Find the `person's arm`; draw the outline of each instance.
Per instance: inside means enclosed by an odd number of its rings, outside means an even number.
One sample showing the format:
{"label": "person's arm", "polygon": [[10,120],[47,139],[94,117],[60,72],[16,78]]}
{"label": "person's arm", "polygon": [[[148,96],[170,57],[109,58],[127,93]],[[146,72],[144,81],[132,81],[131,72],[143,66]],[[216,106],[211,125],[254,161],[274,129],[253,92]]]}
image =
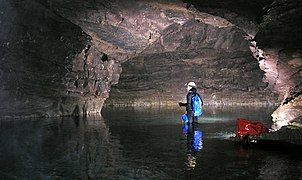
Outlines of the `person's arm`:
{"label": "person's arm", "polygon": [[179,102],[179,104],[178,102],[179,106],[186,106],[187,104],[188,103]]}

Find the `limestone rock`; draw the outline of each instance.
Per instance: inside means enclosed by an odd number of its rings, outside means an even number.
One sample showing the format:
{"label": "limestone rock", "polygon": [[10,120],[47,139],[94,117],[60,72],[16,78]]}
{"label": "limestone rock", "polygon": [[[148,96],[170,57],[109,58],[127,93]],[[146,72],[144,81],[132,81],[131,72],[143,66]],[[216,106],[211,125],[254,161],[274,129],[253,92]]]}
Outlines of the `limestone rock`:
{"label": "limestone rock", "polygon": [[300,96],[294,98],[290,101],[285,104],[279,106],[277,110],[273,112],[272,117],[273,117],[274,127],[276,129],[280,129],[282,126],[291,125],[301,126],[302,122],[302,114],[301,116],[302,108],[302,95],[298,95]]}
{"label": "limestone rock", "polygon": [[87,112],[98,112],[109,92],[111,81],[118,82],[118,77],[112,73],[120,73],[120,68],[118,63],[111,59],[102,59],[104,53],[95,48],[98,46],[91,42],[91,38],[77,26],[61,16],[57,14],[44,4],[37,1],[31,1],[27,0],[23,1],[5,0],[1,2],[0,13],[0,30],[1,34],[0,39],[0,55],[1,59],[0,74],[1,85],[0,90],[0,117],[21,117],[44,116],[53,116],[79,114]]}
{"label": "limestone rock", "polygon": [[262,63],[266,64],[265,72],[266,70],[265,78],[264,80],[270,84],[270,88],[279,95],[279,97],[281,106],[272,114],[273,118],[273,121],[277,123],[277,129],[284,125],[290,124],[294,121],[301,125],[301,118],[302,114],[301,103],[301,81],[302,77],[301,72],[301,60],[302,44],[301,46],[302,37],[300,33],[302,28],[300,23],[302,15],[302,1],[287,0],[287,1],[276,0],[270,5],[266,6],[267,12],[259,28],[259,31],[255,38],[259,46],[265,53]]}
{"label": "limestone rock", "polygon": [[279,103],[287,106],[297,101],[301,93],[301,24],[301,1],[287,0],[224,1],[212,0],[202,2],[193,0],[184,2],[180,0],[156,1],[144,0],[140,1],[104,0],[100,1],[62,0],[45,1],[41,0],[1,0],[0,13],[0,65],[0,101],[0,117],[48,116],[75,115],[98,112],[102,107],[105,100],[108,105],[171,105],[183,100],[186,92],[182,85],[188,81],[195,81],[197,84],[206,104],[227,105],[269,105]]}

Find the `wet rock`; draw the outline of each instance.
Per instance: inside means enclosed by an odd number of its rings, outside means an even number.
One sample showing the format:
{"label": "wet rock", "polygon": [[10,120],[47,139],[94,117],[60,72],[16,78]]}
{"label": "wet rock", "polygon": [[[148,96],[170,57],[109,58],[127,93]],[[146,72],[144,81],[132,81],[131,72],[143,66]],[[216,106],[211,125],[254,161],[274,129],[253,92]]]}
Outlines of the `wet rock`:
{"label": "wet rock", "polygon": [[302,127],[302,114],[301,116],[302,108],[302,95],[297,96],[299,97],[294,98],[290,101],[280,106],[274,111],[272,115],[274,124],[274,129],[279,129],[283,126],[290,125],[294,125]]}
{"label": "wet rock", "polygon": [[284,126],[277,131],[268,133],[263,135],[258,139],[263,140],[269,141],[268,140],[272,141],[278,142],[284,142],[298,145],[302,145],[302,138],[301,127],[294,126],[288,125],[290,126]]}

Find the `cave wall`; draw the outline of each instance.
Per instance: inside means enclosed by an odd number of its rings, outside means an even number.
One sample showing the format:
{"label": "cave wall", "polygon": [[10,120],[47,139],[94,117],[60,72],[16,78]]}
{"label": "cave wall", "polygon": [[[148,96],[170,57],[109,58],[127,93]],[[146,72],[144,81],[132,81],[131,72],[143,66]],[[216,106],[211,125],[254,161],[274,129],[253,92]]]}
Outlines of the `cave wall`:
{"label": "cave wall", "polygon": [[296,125],[301,126],[302,122],[302,88],[301,84],[302,74],[302,34],[301,36],[302,28],[301,22],[302,20],[302,1],[300,0],[296,1],[292,0],[283,1],[279,0],[265,7],[267,13],[264,17],[262,22],[259,27],[259,31],[255,38],[259,47],[263,50],[265,59],[263,60],[262,64],[266,64],[264,71],[266,71],[264,81],[269,82],[273,92],[277,92],[281,96],[281,101],[280,105],[272,115],[273,120],[276,124],[276,129],[278,129],[282,126],[289,125]]}
{"label": "cave wall", "polygon": [[[121,105],[134,106],[159,105],[177,105],[177,102],[184,100],[186,92],[184,84],[189,81],[196,81],[207,105],[272,105],[278,102],[278,98],[276,94],[270,92],[267,88],[267,84],[262,81],[264,74],[259,67],[257,59],[254,58],[250,48],[253,45],[245,37],[247,33],[243,29],[249,27],[248,23],[242,23],[238,26],[223,18],[211,14],[199,12],[194,6],[188,7],[183,3],[177,4],[175,1],[173,6],[164,3],[160,6],[156,5],[154,8],[162,15],[158,17],[153,15],[153,11],[141,9],[146,16],[145,21],[151,21],[155,18],[168,24],[157,29],[157,35],[155,41],[150,35],[148,45],[144,47],[143,51],[137,52],[134,58],[129,58],[122,63],[123,72],[119,83],[111,88],[110,98],[106,100],[106,105],[118,106]],[[131,32],[135,30],[129,24],[135,16],[126,17],[124,12],[123,14],[125,27]],[[138,19],[134,19],[138,24],[142,24]],[[257,31],[253,27],[251,31]]]}
{"label": "cave wall", "polygon": [[112,75],[114,70],[118,70],[119,66],[115,64],[113,60],[107,58],[102,60],[104,53],[97,50],[91,41],[91,37],[85,33],[82,29],[56,13],[44,4],[37,1],[26,0],[22,1],[6,0],[1,0],[0,13],[0,43],[1,47],[0,52],[1,61],[0,72],[0,78],[1,82],[0,91],[0,117],[18,117],[51,116],[81,114],[86,111],[91,112],[98,112],[108,94],[108,87],[113,78]]}
{"label": "cave wall", "polygon": [[[270,0],[250,2],[235,1],[229,2],[216,0],[212,1],[182,1],[178,0],[164,1],[129,1],[109,0],[99,1],[89,0],[84,2],[79,0],[70,1],[54,0],[47,1],[39,0],[0,0],[0,46],[1,63],[0,72],[0,101],[0,117],[49,116],[80,114],[99,112],[105,100],[107,105],[144,105],[174,105],[183,100],[186,92],[183,85],[188,81],[196,81],[200,91],[208,105],[265,105],[280,104],[292,107],[291,102],[300,103],[301,85],[301,25],[296,24],[301,21],[301,1],[279,1]],[[301,105],[298,105],[296,119],[301,117]],[[289,38],[292,34],[296,38]]]}
{"label": "cave wall", "polygon": [[244,37],[244,32],[235,26],[217,27],[210,24],[199,22],[194,19],[190,19],[182,25],[174,24],[173,30],[163,33],[161,37],[144,50],[140,55],[127,61],[122,64],[123,72],[119,83],[113,87],[109,99],[105,102],[111,105],[121,105],[125,104],[139,106],[162,104],[160,105],[176,105],[180,101],[185,101],[186,91],[184,84],[189,81],[196,82],[203,97],[207,105],[268,105],[276,101],[270,93],[265,91],[266,85],[262,80],[264,72],[260,70],[257,60],[254,58],[249,48],[249,43]]}

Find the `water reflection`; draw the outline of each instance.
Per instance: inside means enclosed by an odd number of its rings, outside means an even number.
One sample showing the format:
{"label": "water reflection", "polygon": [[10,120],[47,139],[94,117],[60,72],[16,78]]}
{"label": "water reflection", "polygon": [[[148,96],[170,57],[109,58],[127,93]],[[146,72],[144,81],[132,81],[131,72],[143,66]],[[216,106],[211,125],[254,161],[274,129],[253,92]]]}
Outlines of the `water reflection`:
{"label": "water reflection", "polygon": [[116,159],[120,158],[120,152],[118,148],[118,141],[111,137],[108,127],[100,117],[90,117],[89,119],[85,118],[62,118],[29,120],[11,121],[1,121],[0,126],[0,179],[101,179],[104,175],[113,170],[108,167],[114,167]]}
{"label": "water reflection", "polygon": [[[112,180],[121,179],[125,180],[144,179],[163,179],[167,180],[190,179],[301,179],[302,167],[301,150],[296,153],[286,153],[258,148],[252,148],[238,153],[238,146],[234,146],[233,142],[227,138],[229,134],[235,134],[236,118],[241,117],[255,120],[266,119],[267,114],[262,109],[255,111],[250,110],[246,112],[241,110],[228,112],[217,110],[217,114],[213,114],[205,108],[205,115],[199,120],[200,124],[181,126],[180,115],[184,110],[169,110],[161,109],[157,111],[139,111],[123,108],[122,110],[112,109],[103,112],[104,119],[100,117],[39,119],[7,121],[0,119],[0,179],[101,179]],[[271,149],[280,149],[278,146]],[[231,120],[225,120],[226,116]]]}
{"label": "water reflection", "polygon": [[186,154],[187,152],[186,166],[188,170],[194,170],[195,167],[197,162],[196,161],[198,154],[198,153],[202,148],[203,150],[203,134],[201,130],[199,130],[198,125],[198,123],[195,123],[191,124],[185,124],[183,127],[183,133],[186,137],[187,141],[187,149]]}

